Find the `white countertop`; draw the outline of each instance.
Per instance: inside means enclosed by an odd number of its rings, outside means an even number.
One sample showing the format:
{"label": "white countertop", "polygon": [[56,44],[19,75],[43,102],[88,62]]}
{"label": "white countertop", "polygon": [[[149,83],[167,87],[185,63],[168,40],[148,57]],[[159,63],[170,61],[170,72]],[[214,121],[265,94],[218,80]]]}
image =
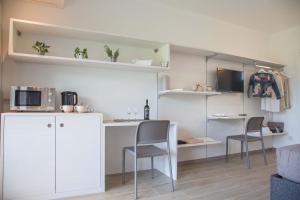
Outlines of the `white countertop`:
{"label": "white countertop", "polygon": [[[80,113],[74,112],[70,113],[56,112],[5,112],[7,113],[2,113],[1,116],[54,116],[52,115],[59,116],[101,116],[102,118],[103,114],[101,113]],[[138,124],[144,120],[138,121],[129,121],[123,120],[125,121],[104,120],[103,123],[104,127],[123,127],[125,126],[130,127],[134,127],[140,125]],[[171,122],[170,125],[172,126],[178,124],[175,122]]]}
{"label": "white countertop", "polygon": [[233,115],[227,116],[215,116],[211,115],[213,116],[208,116],[208,118],[206,119],[211,120],[220,120],[218,119],[222,120],[223,119],[225,120],[228,119],[226,120],[231,119],[245,119],[249,116],[238,116],[240,115],[232,116]]}
{"label": "white countertop", "polygon": [[[104,120],[103,126],[104,125],[106,127],[121,127],[128,126],[128,127],[132,126],[134,127],[139,125],[139,123],[143,122],[141,121],[128,121],[118,122],[111,120]],[[177,123],[175,122],[171,122],[170,125],[177,125]]]}
{"label": "white countertop", "polygon": [[79,116],[77,115],[92,116],[98,116],[103,114],[101,113],[82,113],[74,112],[70,113],[56,112],[7,112],[0,114],[3,116],[35,116],[49,116],[53,115],[60,116],[66,116],[66,115],[70,116],[74,115]]}

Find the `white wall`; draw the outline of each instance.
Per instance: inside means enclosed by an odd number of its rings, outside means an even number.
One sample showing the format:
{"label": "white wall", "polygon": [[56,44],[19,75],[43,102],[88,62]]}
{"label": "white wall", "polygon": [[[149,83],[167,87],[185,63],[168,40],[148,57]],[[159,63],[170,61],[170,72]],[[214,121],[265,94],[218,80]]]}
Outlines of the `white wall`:
{"label": "white wall", "polygon": [[[92,105],[99,111],[104,112],[105,118],[126,117],[127,106],[138,107],[141,116],[145,98],[149,98],[152,110],[152,116],[156,116],[156,74],[147,73],[89,69],[33,64],[18,63],[7,57],[8,25],[10,17],[96,30],[165,42],[198,48],[206,49],[258,59],[267,60],[271,57],[269,53],[269,36],[263,33],[187,12],[166,7],[149,0],[140,1],[136,0],[112,0],[108,1],[102,0],[66,0],[65,9],[58,9],[20,1],[4,0],[3,8],[4,12],[3,19],[4,53],[5,57],[4,66],[4,97],[9,98],[9,86],[14,85],[24,85],[30,84],[56,87],[58,91],[69,90],[76,90],[81,97],[81,101]],[[181,120],[182,116],[173,114],[172,119],[183,124],[179,130],[184,134],[203,134],[203,129],[205,122],[202,115],[197,115],[204,111],[202,96],[184,101],[185,96],[180,99],[169,99],[166,103],[170,107],[185,112],[184,118],[191,117],[193,121]],[[178,54],[174,59],[177,64],[174,70],[170,72],[174,78],[172,83],[174,87],[188,86],[196,79],[203,81],[205,76],[202,68],[205,59],[192,56],[186,57]],[[237,98],[240,102],[242,97],[237,95],[227,100],[233,105]],[[222,63],[227,66],[241,67],[234,63]],[[225,151],[221,146],[216,154],[211,155],[218,155]],[[234,114],[242,112],[239,104],[238,109]],[[186,74],[188,77],[180,78],[180,74]],[[211,100],[218,104],[223,101]],[[165,107],[159,107],[163,109],[170,109]],[[246,101],[246,105],[251,104]]]}
{"label": "white wall", "polygon": [[[152,119],[157,117],[157,85],[156,73],[130,72],[123,71],[85,68],[81,68],[69,66],[57,66],[41,64],[19,63],[14,61],[6,56],[4,63],[3,80],[3,90],[5,99],[9,99],[9,90],[11,85],[29,85],[51,87],[55,87],[57,91],[57,108],[60,103],[60,91],[75,91],[79,94],[79,103],[87,104],[94,108],[96,111],[104,113],[104,119],[121,118],[128,118],[127,113],[127,108],[129,107],[138,109],[138,113],[137,118],[143,118],[143,108],[145,104],[145,100],[149,99],[151,109],[150,116]],[[52,23],[62,24],[60,22],[66,20],[69,15],[78,16],[79,10],[65,10],[42,6],[20,1],[4,1],[4,18],[3,22],[4,34],[4,47],[5,55],[7,55],[8,27],[9,18],[14,17],[22,19],[30,19],[38,21],[46,21]],[[70,18],[68,26],[73,22],[78,22],[73,26],[80,27],[84,27],[84,24]],[[61,19],[59,23],[54,19],[58,14],[62,14]],[[4,110],[8,110],[8,100],[5,104]],[[100,29],[95,25],[89,27],[92,29]],[[101,18],[104,16],[93,16],[96,18]],[[132,110],[132,118],[135,117]],[[78,45],[75,40],[74,46]],[[99,13],[95,11],[93,15]],[[42,18],[47,18],[47,20],[42,20]],[[100,49],[101,53],[105,50]],[[92,57],[95,53],[91,52]],[[78,1],[79,4],[83,1]]]}
{"label": "white wall", "polygon": [[[267,59],[268,35],[241,27],[214,20],[209,18],[165,7],[148,0],[143,1],[133,0],[128,1],[118,0],[104,1],[106,0],[89,0],[85,1],[77,0],[67,0],[64,10],[21,1],[9,0],[4,0],[3,5],[4,53],[5,57],[4,66],[4,97],[9,98],[9,85],[24,84],[29,84],[49,86],[55,86],[59,92],[66,89],[72,89],[76,91],[87,100],[85,103],[91,104],[98,110],[107,113],[112,113],[111,117],[122,117],[128,106],[137,106],[141,111],[145,99],[149,97],[154,117],[156,114],[156,96],[151,94],[155,93],[156,86],[154,80],[156,75],[132,73],[122,76],[120,72],[114,72],[90,71],[86,69],[81,70],[63,67],[54,68],[51,66],[17,63],[7,57],[8,25],[10,17],[77,27],[133,36],[153,40],[161,41],[214,50],[250,57]],[[117,103],[118,97],[115,91],[121,91],[128,91],[127,98],[123,99],[116,108],[106,107],[107,100],[102,101],[114,92],[112,96],[116,98],[114,103]],[[138,84],[140,88],[124,88],[123,84],[130,80],[132,85]],[[92,77],[85,77],[84,83],[79,84],[79,74],[86,74],[92,74]],[[102,84],[101,79],[108,75],[111,79],[112,83]],[[109,92],[105,87],[115,86]],[[35,70],[33,77],[28,70]],[[148,96],[142,92],[148,89]],[[138,93],[142,93],[136,99],[134,96]],[[48,74],[60,74],[51,77]],[[97,90],[97,98],[94,97]],[[89,86],[89,90],[84,89]],[[92,97],[94,101],[89,101]],[[71,82],[75,82],[74,86]]]}
{"label": "white wall", "polygon": [[280,59],[280,61],[286,65],[285,72],[290,78],[291,101],[292,105],[292,109],[282,113],[274,115],[274,120],[281,121],[285,122],[286,129],[289,135],[275,140],[275,146],[281,146],[291,144],[300,143],[299,125],[300,101],[299,87],[300,81],[300,26],[288,30],[277,33],[272,35],[271,40],[271,49],[273,54]]}
{"label": "white wall", "polygon": [[25,2],[12,0],[4,0],[5,13],[4,15],[5,25],[7,30],[8,17],[12,17],[45,22],[72,26],[122,34],[136,36],[149,39],[168,42],[214,50],[235,54],[248,57],[263,58],[265,59],[268,55],[268,35],[245,28],[214,20],[209,18],[162,6],[150,0],[139,1],[135,0],[124,1],[120,0],[113,0],[109,1],[101,0],[66,0],[65,9],[57,9],[49,7],[43,7],[38,4],[33,4]]}
{"label": "white wall", "polygon": [[[256,98],[248,98],[245,92],[244,94],[240,93],[230,93],[208,97],[206,101],[206,96],[196,95],[169,95],[161,96],[158,103],[159,109],[159,117],[162,119],[169,119],[178,122],[178,137],[181,139],[196,137],[210,137],[223,143],[221,144],[213,145],[189,148],[182,148],[178,150],[178,160],[181,161],[208,157],[221,156],[225,154],[226,135],[242,134],[244,130],[243,120],[211,120],[207,121],[206,116],[210,116],[217,113],[222,113],[235,116],[239,114],[246,113],[249,117],[254,116],[264,116],[268,122],[268,113],[260,111],[260,99]],[[171,53],[171,70],[167,73],[170,78],[170,89],[182,89],[192,90],[192,83],[199,82],[205,87],[207,81],[207,85],[215,87],[216,83],[216,72],[218,67],[235,70],[244,71],[245,79],[245,87],[243,91],[247,91],[249,77],[257,70],[252,66],[246,66],[243,69],[243,64],[221,60],[209,59],[207,63],[207,72],[205,57],[201,56],[175,52]],[[240,142],[231,142],[229,151],[232,153],[240,152]],[[272,137],[265,138],[266,148],[272,147]],[[252,150],[261,148],[260,143],[252,143],[249,148]]]}

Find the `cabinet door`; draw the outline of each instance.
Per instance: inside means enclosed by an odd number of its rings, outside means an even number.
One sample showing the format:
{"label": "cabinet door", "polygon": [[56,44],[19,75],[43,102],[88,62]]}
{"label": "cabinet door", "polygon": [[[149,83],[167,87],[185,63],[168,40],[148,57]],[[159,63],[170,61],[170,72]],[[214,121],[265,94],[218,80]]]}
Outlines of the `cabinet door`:
{"label": "cabinet door", "polygon": [[55,117],[47,116],[5,116],[4,119],[4,164],[3,189],[4,199],[24,199],[33,197],[54,195],[55,183]]}
{"label": "cabinet door", "polygon": [[76,191],[85,191],[100,190],[100,130],[101,124],[100,117],[96,116],[72,115],[68,116],[57,116],[56,119],[56,193]]}

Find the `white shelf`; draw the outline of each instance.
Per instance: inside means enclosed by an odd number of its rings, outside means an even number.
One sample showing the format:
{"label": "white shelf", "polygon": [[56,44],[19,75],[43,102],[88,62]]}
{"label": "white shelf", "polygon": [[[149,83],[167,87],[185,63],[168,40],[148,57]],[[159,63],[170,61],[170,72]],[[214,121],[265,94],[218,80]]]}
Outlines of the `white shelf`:
{"label": "white shelf", "polygon": [[[287,135],[289,133],[286,132],[282,132],[284,133],[264,133],[263,136],[264,137],[279,136]],[[248,135],[252,136],[256,136],[260,137],[260,133],[249,133]]]}
{"label": "white shelf", "polygon": [[[113,34],[64,26],[28,21],[27,20],[11,19],[10,23],[9,40],[8,55],[19,61],[37,63],[64,65],[71,65],[97,67],[101,67],[127,70],[150,71],[157,72],[166,71],[169,67],[161,68],[159,62],[170,62],[170,47],[174,51],[184,52],[221,59],[248,64],[252,64],[255,62],[259,65],[264,65],[277,68],[285,67],[281,64],[280,64],[248,58],[216,52],[188,47],[184,47],[176,45],[170,45],[167,43],[152,41]],[[32,54],[27,48],[31,48],[32,43],[27,43],[30,41],[22,41],[22,35],[26,38],[36,38],[36,36],[41,36],[46,38],[44,39],[55,38],[88,42],[111,44],[117,47],[120,45],[124,47],[124,45],[130,49],[123,51],[124,52],[132,52],[134,48],[134,55],[139,54],[146,49],[153,53],[154,48],[160,51],[154,55],[152,54],[143,55],[142,59],[152,59],[156,66],[143,66],[132,64],[129,62],[134,59],[133,55],[126,55],[126,59],[118,63],[107,62],[103,57],[89,60],[79,61],[71,57],[58,55],[45,56],[41,58],[37,55]],[[206,93],[196,92],[196,94],[205,95],[217,95],[212,93]],[[193,91],[185,93],[188,94],[194,94]],[[66,46],[65,48],[70,46],[63,44],[62,47]],[[74,46],[79,45],[75,41]],[[104,51],[99,49],[99,53]],[[33,37],[28,37],[30,35]]]}
{"label": "white shelf", "polygon": [[[71,66],[102,68],[122,70],[133,71],[160,72],[167,71],[170,67],[161,67],[159,63],[164,62],[169,63],[170,59],[170,44],[134,38],[90,30],[81,29],[64,26],[21,20],[12,18],[10,21],[9,40],[8,55],[15,60],[21,62]],[[43,56],[35,54],[31,46],[36,40],[37,37],[39,41],[46,41],[47,44],[51,46],[49,54]],[[120,48],[121,54],[120,52],[119,62],[114,62],[106,61],[107,56],[104,52],[103,46],[107,44],[110,45],[113,49]],[[89,53],[89,59],[77,59],[73,57],[73,51],[76,46],[82,47],[83,44],[88,50],[93,49]],[[135,64],[130,61],[137,59],[153,60],[153,66]]]}
{"label": "white shelf", "polygon": [[48,56],[47,55],[43,56],[33,54],[13,53],[9,55],[14,59],[14,60],[23,62],[32,63],[38,63],[54,65],[64,65],[68,66],[87,67],[114,69],[122,70],[135,71],[163,72],[169,69],[167,67],[153,66],[148,66],[140,65],[129,63],[113,62],[97,60],[84,59],[68,58],[66,57]]}
{"label": "white shelf", "polygon": [[248,117],[246,116],[228,116],[220,117],[214,116],[210,116],[206,119],[211,120],[232,120],[245,119]]}
{"label": "white shelf", "polygon": [[220,92],[210,91],[206,91],[204,92],[200,91],[196,91],[180,90],[164,90],[166,91],[161,91],[157,94],[159,94],[159,96],[168,95],[198,95],[209,96],[218,95],[222,94]]}
{"label": "white shelf", "polygon": [[200,139],[204,140],[204,142],[191,144],[185,144],[177,145],[177,148],[185,148],[192,147],[203,146],[210,145],[219,144],[223,143],[221,141],[217,141],[212,138],[206,137],[200,137],[195,139]]}
{"label": "white shelf", "polygon": [[235,62],[242,63],[246,65],[253,65],[253,67],[255,62],[258,65],[268,66],[270,67],[279,69],[284,67],[284,65],[279,63],[275,63],[270,61],[265,61],[252,58],[248,58],[240,56],[234,55],[218,52],[208,50],[200,49],[192,47],[188,47],[177,45],[173,44],[175,45],[171,45],[171,49],[173,52],[186,53],[202,56],[207,56],[205,57],[211,58],[229,61],[231,62]]}

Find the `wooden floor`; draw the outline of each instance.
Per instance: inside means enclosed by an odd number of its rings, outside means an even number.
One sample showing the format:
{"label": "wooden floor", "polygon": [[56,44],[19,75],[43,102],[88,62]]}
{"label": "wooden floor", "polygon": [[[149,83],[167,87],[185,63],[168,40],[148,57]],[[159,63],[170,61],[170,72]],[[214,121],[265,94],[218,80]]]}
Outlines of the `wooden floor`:
{"label": "wooden floor", "polygon": [[[268,161],[269,163],[266,167],[263,163],[263,156],[259,153],[251,154],[251,159],[252,169],[248,170],[243,162],[237,156],[230,159],[228,163],[224,163],[224,159],[220,159],[207,161],[195,161],[187,163],[183,163],[179,164],[179,170],[178,179],[175,192],[171,192],[171,188],[167,177],[156,171],[156,179],[151,179],[151,173],[147,171],[140,172],[139,177],[139,195],[140,199],[151,200],[187,200],[192,199],[215,200],[265,200],[270,198],[270,175],[276,173],[275,154],[273,151],[268,151]],[[128,173],[126,185],[121,185],[121,176],[117,175],[107,176],[107,192],[102,194],[68,199],[71,200],[122,200],[133,199],[133,175]]]}

